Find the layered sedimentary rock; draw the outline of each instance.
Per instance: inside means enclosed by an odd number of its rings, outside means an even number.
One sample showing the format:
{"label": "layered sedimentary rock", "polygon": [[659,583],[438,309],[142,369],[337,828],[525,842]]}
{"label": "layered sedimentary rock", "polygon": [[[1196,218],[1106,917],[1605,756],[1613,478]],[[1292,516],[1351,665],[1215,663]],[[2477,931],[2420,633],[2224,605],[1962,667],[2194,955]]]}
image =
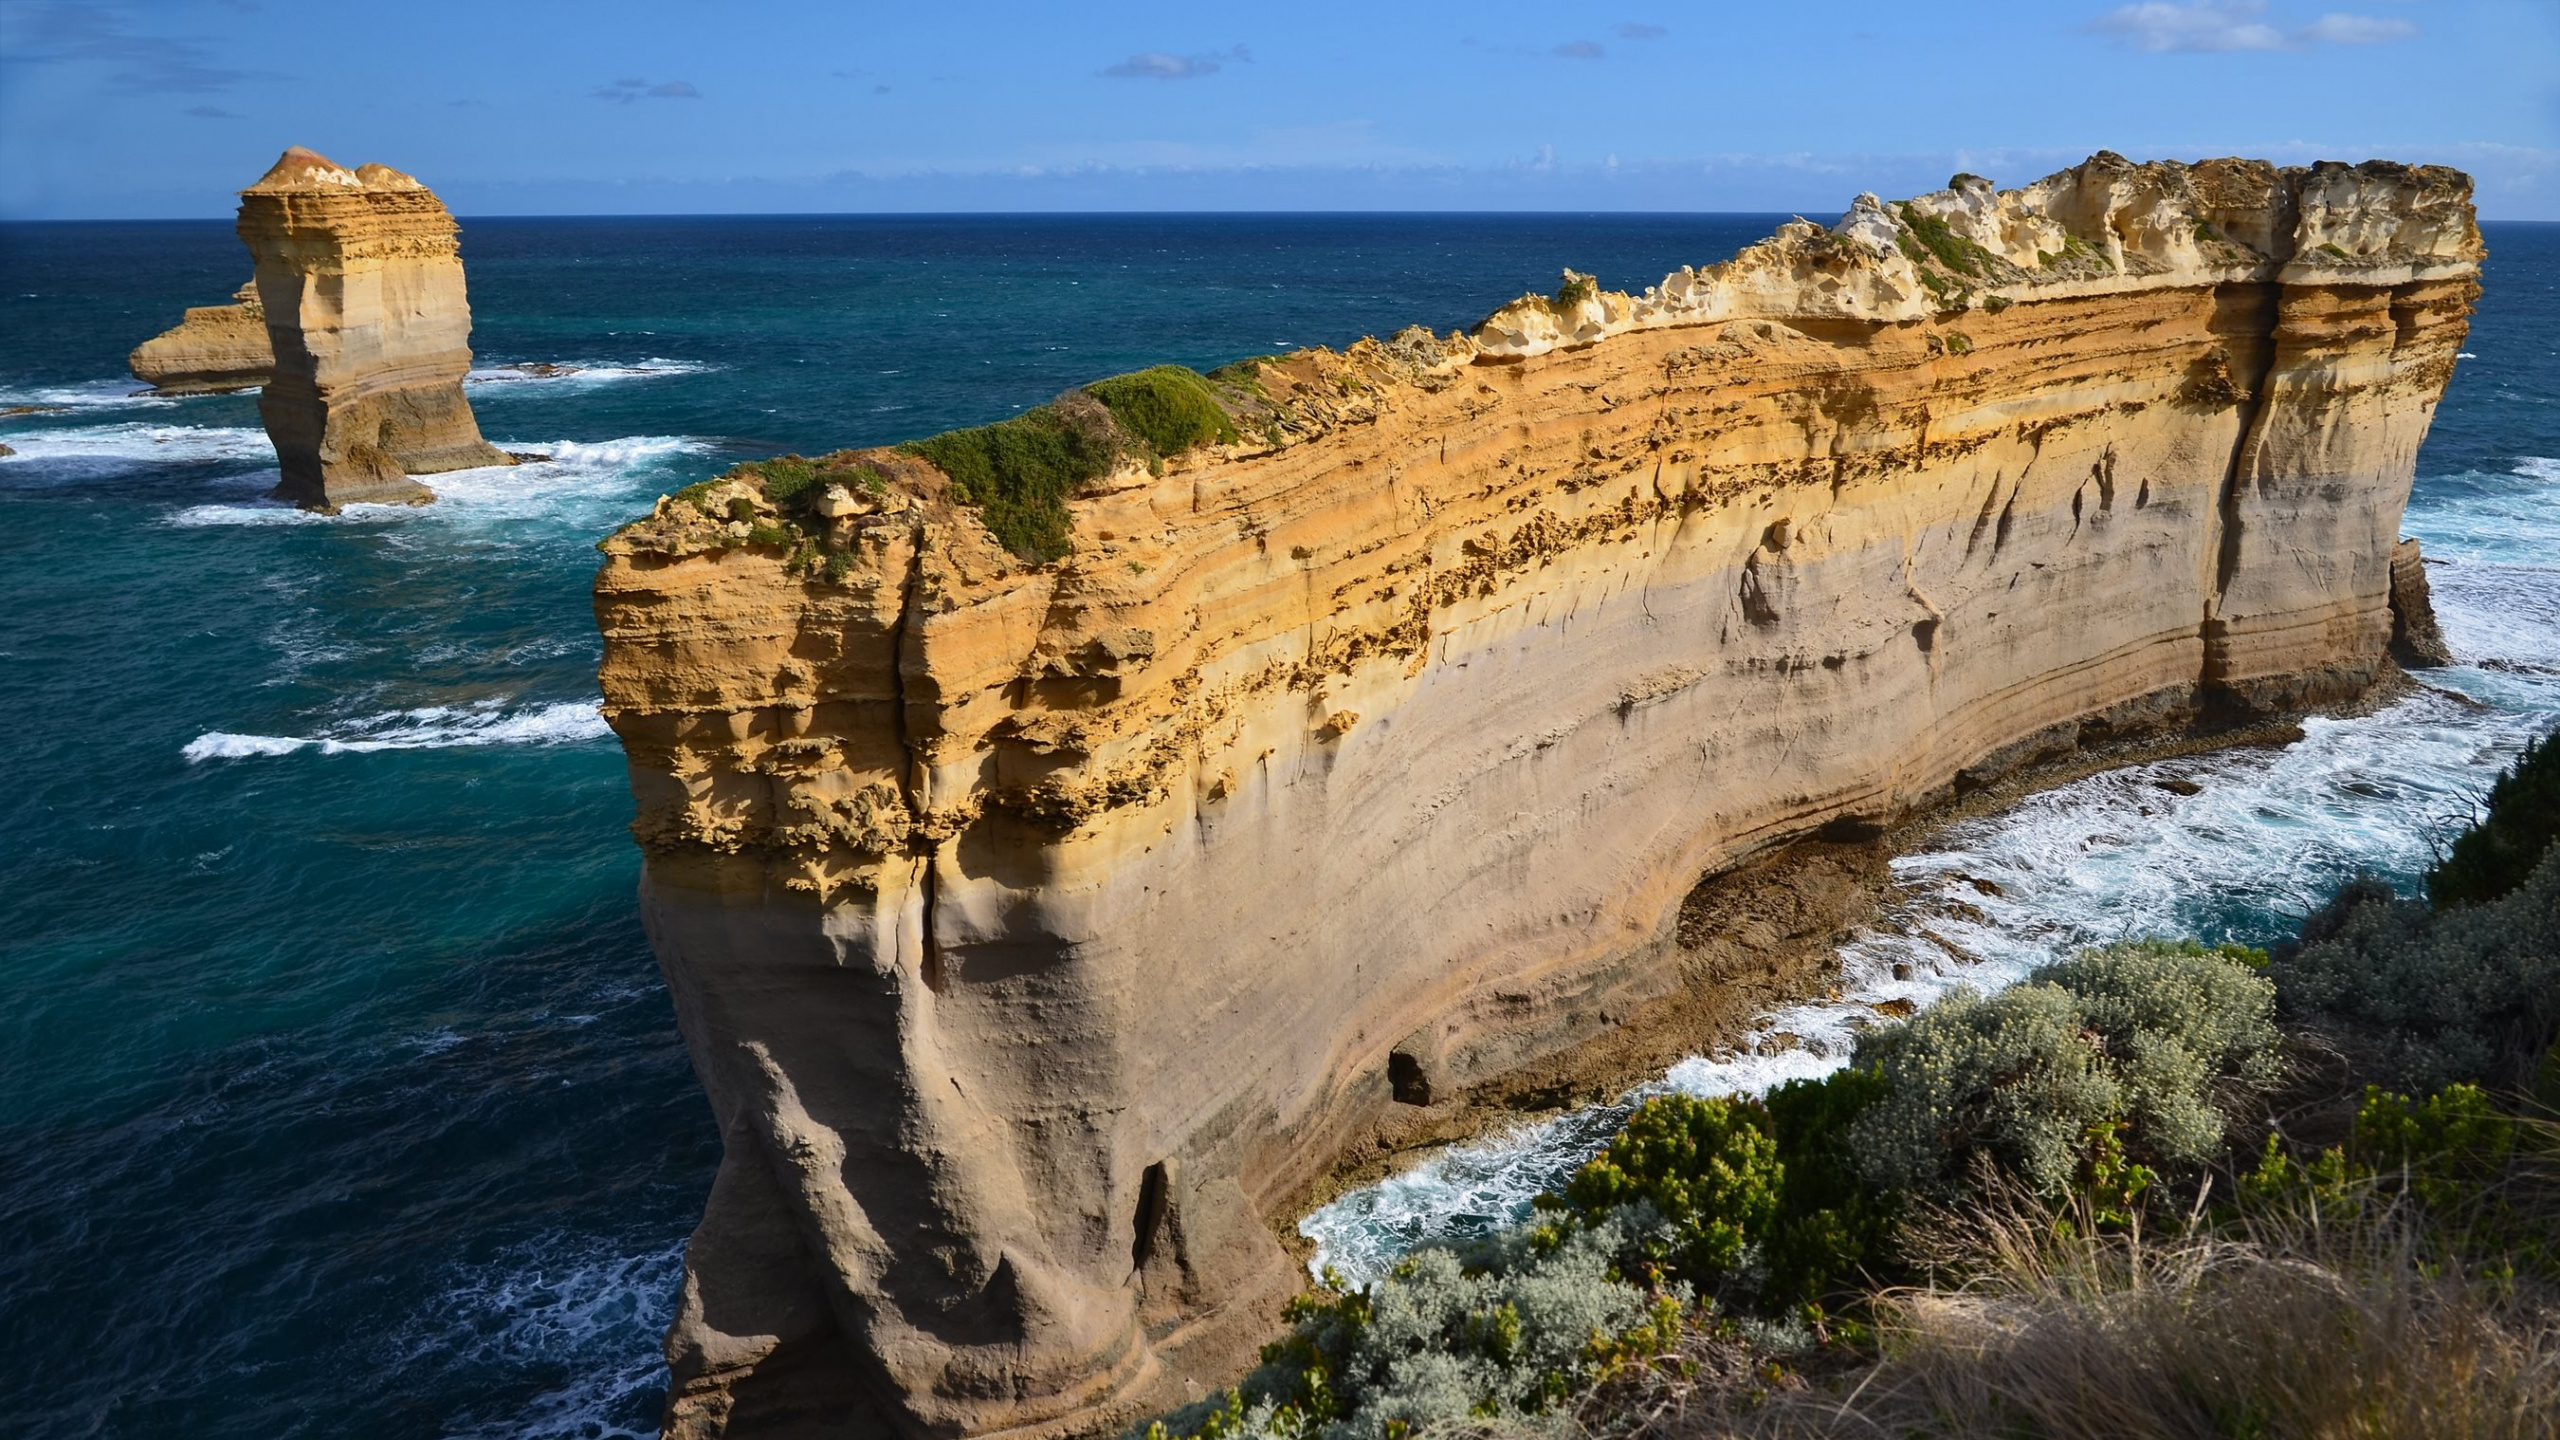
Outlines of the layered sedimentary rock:
{"label": "layered sedimentary rock", "polygon": [[144,342],[128,356],[131,372],[163,395],[214,393],[264,386],[273,374],[274,356],[255,279],[240,286],[231,304],[187,308],[180,324]]}
{"label": "layered sedimentary rock", "polygon": [[643,910],[727,1147],[671,1333],[670,1435],[836,1433],[857,1410],[911,1435],[1068,1435],[1234,1372],[1300,1274],[1273,1235],[1317,1178],[1402,1095],[1425,1102],[1578,1043],[1684,983],[1674,919],[1693,882],[1797,836],[1871,828],[2035,757],[2137,729],[2257,715],[2356,693],[2389,663],[2395,539],[2416,456],[2465,330],[2481,248],[2463,175],[2400,165],[2133,164],[2105,155],[2018,191],[1972,179],[1895,207],[1864,196],[1835,227],[1796,222],[1735,258],[1628,296],[1575,277],[1462,333],[1296,352],[1220,373],[1238,441],[1122,460],[1068,501],[1072,553],[1044,564],[997,544],[989,495],[906,450],[833,457],[804,534],[751,473],[672,498],[610,541],[596,588],[608,713],[627,749],[646,861]]}
{"label": "layered sedimentary rock", "polygon": [[350,171],[296,146],[242,195],[236,229],[256,260],[256,284],[274,357],[274,372],[260,398],[260,414],[278,456],[283,478],[275,494],[306,508],[332,510],[349,503],[426,503],[435,497],[414,475],[513,462],[482,438],[461,387],[470,366],[470,320],[455,222],[435,195],[411,176],[374,163]]}

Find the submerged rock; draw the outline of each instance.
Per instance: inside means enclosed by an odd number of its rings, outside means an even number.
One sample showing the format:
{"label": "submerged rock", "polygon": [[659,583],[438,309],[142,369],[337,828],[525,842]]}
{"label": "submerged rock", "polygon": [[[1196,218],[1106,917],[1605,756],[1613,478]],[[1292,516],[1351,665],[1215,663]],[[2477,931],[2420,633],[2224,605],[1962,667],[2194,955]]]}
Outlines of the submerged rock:
{"label": "submerged rock", "polygon": [[426,503],[435,497],[414,475],[515,462],[482,438],[461,387],[470,366],[470,320],[455,223],[435,195],[411,176],[371,163],[351,172],[306,149],[293,147],[242,197],[236,229],[252,254],[276,364],[258,407],[283,473],[275,494],[307,509],[330,510],[357,502]]}
{"label": "submerged rock", "polygon": [[[670,1334],[669,1437],[745,1436],[852,1414],[908,1436],[1077,1434],[1235,1378],[1305,1274],[1275,1237],[1334,1164],[1396,1114],[1542,1063],[1715,976],[1682,953],[1677,921],[1692,884],[1797,836],[1870,831],[1977,782],[2092,741],[2352,697],[2388,667],[2395,543],[2417,453],[2465,332],[2481,253],[2466,176],[2434,167],[2134,164],[2109,154],[2016,191],[1973,181],[1898,205],[1863,196],[1837,228],[1795,222],[1737,256],[1630,296],[1573,276],[1464,333],[1272,356],[1190,383],[1159,375],[1144,413],[1101,386],[971,438],[774,464],[683,492],[607,541],[595,589],[608,717],[626,747],[646,862],[642,909],[726,1147]],[[1047,456],[1035,490],[1006,465]]]}
{"label": "submerged rock", "polygon": [[275,358],[254,278],[240,285],[231,304],[187,308],[180,324],[144,342],[131,353],[128,364],[133,374],[151,385],[154,393],[169,395],[216,393],[262,387],[271,377]]}

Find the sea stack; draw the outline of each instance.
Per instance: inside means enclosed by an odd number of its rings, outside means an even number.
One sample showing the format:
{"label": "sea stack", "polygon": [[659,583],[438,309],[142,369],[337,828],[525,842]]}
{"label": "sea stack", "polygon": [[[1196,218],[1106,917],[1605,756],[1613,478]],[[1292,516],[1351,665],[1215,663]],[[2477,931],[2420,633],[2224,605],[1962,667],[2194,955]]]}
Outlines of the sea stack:
{"label": "sea stack", "polygon": [[[2017,190],[1972,177],[1898,205],[1862,195],[1835,226],[1796,221],[1732,259],[1622,294],[1575,275],[1472,329],[1272,356],[1182,383],[1093,385],[987,436],[749,468],[675,496],[609,540],[596,587],[607,713],[629,756],[646,923],[726,1145],[670,1333],[670,1438],[796,1434],[1053,1437],[1093,1432],[1236,1378],[1306,1275],[1278,1239],[1328,1171],[1396,1114],[1552,1059],[1719,981],[1674,923],[1692,886],[1801,836],[1866,834],[2033,761],[2114,737],[2224,724],[2350,698],[2389,672],[2395,596],[2415,597],[2414,552],[2393,566],[2416,458],[2466,331],[2482,250],[2465,175],[2397,164],[2144,163],[2106,154]],[[1003,466],[1029,455],[1100,457],[1048,490],[1008,485]]]}
{"label": "sea stack", "polygon": [[273,377],[274,355],[255,278],[241,284],[231,304],[187,308],[180,324],[142,343],[129,356],[130,371],[163,395],[218,393],[262,387]]}
{"label": "sea stack", "polygon": [[256,260],[256,283],[276,364],[259,408],[283,474],[275,495],[307,509],[331,511],[350,503],[428,503],[434,494],[411,476],[514,462],[482,438],[461,387],[470,365],[470,319],[455,222],[435,195],[411,176],[374,163],[350,171],[309,150],[294,146],[242,197],[236,229]]}

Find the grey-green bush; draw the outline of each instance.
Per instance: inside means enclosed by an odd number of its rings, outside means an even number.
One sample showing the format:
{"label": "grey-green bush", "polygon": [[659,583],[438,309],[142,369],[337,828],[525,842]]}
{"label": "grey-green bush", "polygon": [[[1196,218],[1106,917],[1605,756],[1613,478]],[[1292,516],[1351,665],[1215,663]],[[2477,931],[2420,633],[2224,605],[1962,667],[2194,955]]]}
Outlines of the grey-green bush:
{"label": "grey-green bush", "polygon": [[2554,850],[2518,888],[2500,899],[2434,912],[2425,902],[2380,899],[2367,886],[2364,901],[2320,927],[2323,935],[2270,965],[2286,1016],[2327,1030],[2363,1052],[2387,1082],[2422,1093],[2462,1080],[2518,1084],[2560,1026],[2560,850]]}
{"label": "grey-green bush", "polygon": [[2253,967],[2255,952],[2207,949],[2192,942],[2136,941],[2103,947],[2034,971],[2024,982],[1993,996],[1950,996],[1904,1025],[1871,1032],[1860,1044],[1857,1063],[1878,1065],[1888,1088],[1853,1124],[1852,1147],[1869,1179],[1880,1185],[1943,1189],[1959,1182],[1978,1151],[2049,1196],[2064,1194],[2091,1153],[2093,1138],[2123,1128],[2123,1144],[2136,1159],[2152,1163],[2198,1164],[2212,1157],[2225,1133],[2212,1091],[2226,1080],[2264,1081],[2274,1074],[2273,988]]}
{"label": "grey-green bush", "polygon": [[1605,1343],[1655,1321],[1660,1298],[1615,1277],[1613,1267],[1661,1217],[1635,1205],[1589,1227],[1557,1235],[1519,1226],[1459,1251],[1436,1247],[1415,1252],[1358,1298],[1302,1305],[1290,1336],[1266,1350],[1266,1362],[1243,1381],[1238,1393],[1195,1404],[1160,1421],[1169,1437],[1210,1433],[1239,1440],[1374,1440],[1397,1421],[1415,1431],[1485,1417],[1530,1417],[1590,1381],[1595,1342]]}

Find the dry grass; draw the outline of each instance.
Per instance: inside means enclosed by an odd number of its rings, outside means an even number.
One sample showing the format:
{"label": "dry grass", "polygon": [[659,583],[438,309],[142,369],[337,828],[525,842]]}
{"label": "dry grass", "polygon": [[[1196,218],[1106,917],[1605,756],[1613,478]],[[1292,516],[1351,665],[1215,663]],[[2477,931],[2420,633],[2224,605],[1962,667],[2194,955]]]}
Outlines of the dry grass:
{"label": "dry grass", "polygon": [[[1696,1336],[1684,1354],[1603,1387],[1551,1423],[1478,1433],[1661,1440],[2370,1440],[2547,1440],[2560,1434],[2560,1298],[2534,1279],[2469,1273],[2446,1238],[2446,1219],[2374,1185],[2323,1212],[2311,1205],[2208,1226],[2200,1193],[2194,1218],[2168,1238],[2057,1227],[2050,1212],[2020,1195],[1918,1222],[1940,1285],[1878,1296],[1875,1306],[1882,1358],[1799,1380],[1735,1337]],[[2539,1156],[2512,1172],[2500,1198],[2548,1217],[2556,1195],[2547,1132]]]}

